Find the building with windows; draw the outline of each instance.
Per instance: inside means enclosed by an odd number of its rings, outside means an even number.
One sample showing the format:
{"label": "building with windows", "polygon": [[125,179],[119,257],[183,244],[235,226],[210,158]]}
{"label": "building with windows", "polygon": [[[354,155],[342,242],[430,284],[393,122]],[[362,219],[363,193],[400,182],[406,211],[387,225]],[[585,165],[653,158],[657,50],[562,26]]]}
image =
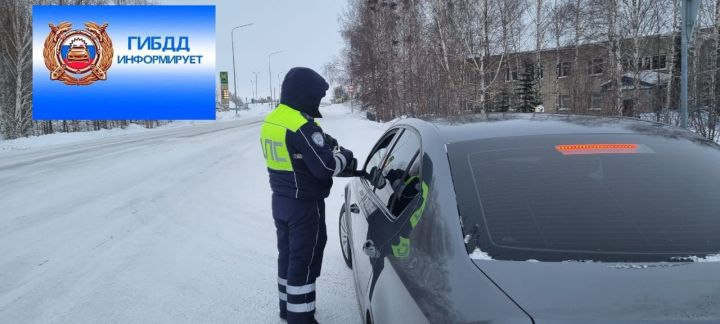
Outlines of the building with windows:
{"label": "building with windows", "polygon": [[[533,65],[534,92],[539,96],[546,113],[569,113],[617,115],[618,102],[623,115],[635,116],[641,113],[658,111],[667,105],[670,109],[676,107],[679,78],[679,57],[672,58],[673,53],[679,53],[679,42],[673,42],[673,38],[667,35],[658,35],[639,39],[636,44],[633,40],[625,40],[620,43],[620,59],[614,58],[611,63],[608,43],[595,43],[576,46],[515,53],[490,56],[485,81],[489,85],[487,107],[492,111],[515,111],[522,99],[527,97],[527,85],[520,85],[527,76],[527,65]],[[671,66],[671,62],[678,62],[675,66]],[[668,94],[669,83],[672,88]]]}

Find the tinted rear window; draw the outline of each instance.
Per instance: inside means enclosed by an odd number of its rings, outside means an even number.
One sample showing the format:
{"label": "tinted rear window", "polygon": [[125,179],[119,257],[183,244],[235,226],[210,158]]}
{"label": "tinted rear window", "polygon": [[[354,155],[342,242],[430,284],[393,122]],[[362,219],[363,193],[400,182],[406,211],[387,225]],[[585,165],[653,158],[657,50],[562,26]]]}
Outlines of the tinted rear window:
{"label": "tinted rear window", "polygon": [[496,139],[450,144],[448,151],[469,253],[478,247],[495,259],[557,261],[570,260],[621,261],[669,261],[673,258],[694,255],[701,256],[720,253],[720,151],[714,143],[643,135],[575,135],[571,136],[542,136]]}

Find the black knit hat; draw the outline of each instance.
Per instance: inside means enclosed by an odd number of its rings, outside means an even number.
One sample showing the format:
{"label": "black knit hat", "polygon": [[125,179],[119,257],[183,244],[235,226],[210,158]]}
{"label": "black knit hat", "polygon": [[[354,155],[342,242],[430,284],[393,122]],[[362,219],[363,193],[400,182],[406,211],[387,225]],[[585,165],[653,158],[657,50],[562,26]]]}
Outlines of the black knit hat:
{"label": "black knit hat", "polygon": [[280,103],[284,104],[309,115],[314,118],[318,118],[322,117],[319,111],[320,102],[329,88],[328,84],[321,75],[311,69],[303,67],[294,67],[286,75],[282,84]]}

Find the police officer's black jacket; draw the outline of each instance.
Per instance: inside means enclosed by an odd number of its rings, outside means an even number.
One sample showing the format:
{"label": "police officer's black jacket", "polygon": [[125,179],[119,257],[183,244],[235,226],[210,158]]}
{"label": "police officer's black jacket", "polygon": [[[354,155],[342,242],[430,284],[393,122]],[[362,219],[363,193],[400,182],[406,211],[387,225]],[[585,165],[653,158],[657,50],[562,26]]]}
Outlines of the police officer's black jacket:
{"label": "police officer's black jacket", "polygon": [[318,109],[320,101],[328,87],[324,79],[312,70],[304,68],[294,68],[288,72],[282,86],[281,104],[268,115],[262,128],[261,141],[270,177],[270,184],[274,194],[292,198],[307,200],[317,200],[327,198],[332,184],[332,176],[338,174],[346,166],[346,160],[342,154],[337,154],[325,143],[323,131],[313,118],[321,117]]}

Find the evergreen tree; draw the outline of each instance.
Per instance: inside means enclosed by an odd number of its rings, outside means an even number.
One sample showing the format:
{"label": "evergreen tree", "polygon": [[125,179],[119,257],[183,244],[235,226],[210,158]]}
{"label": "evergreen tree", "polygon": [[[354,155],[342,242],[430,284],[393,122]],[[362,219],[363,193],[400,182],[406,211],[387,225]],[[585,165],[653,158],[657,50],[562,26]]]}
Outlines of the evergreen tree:
{"label": "evergreen tree", "polygon": [[534,63],[529,62],[523,62],[524,70],[519,79],[517,84],[516,91],[519,100],[515,109],[519,112],[534,112],[536,106],[543,104],[539,91],[537,89],[537,85],[539,81],[536,75]]}
{"label": "evergreen tree", "polygon": [[502,87],[495,97],[494,104],[494,109],[491,109],[492,112],[508,112],[511,107],[511,103],[510,96],[511,94],[506,87]]}

